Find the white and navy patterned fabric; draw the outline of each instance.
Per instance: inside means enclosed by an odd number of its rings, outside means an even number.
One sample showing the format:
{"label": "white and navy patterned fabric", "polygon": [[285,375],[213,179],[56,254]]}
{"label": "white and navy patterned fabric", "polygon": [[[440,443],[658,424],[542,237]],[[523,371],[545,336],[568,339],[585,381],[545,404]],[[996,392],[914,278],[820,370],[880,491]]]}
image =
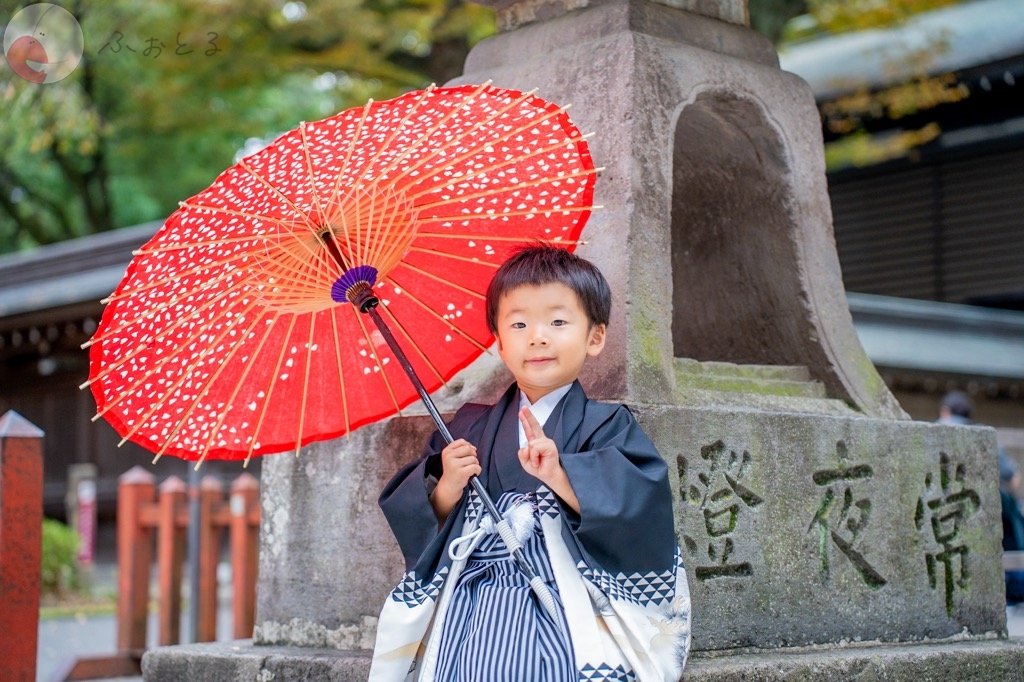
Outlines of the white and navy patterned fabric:
{"label": "white and navy patterned fabric", "polygon": [[415,573],[409,573],[403,579],[393,590],[389,596],[389,599],[411,606],[419,606],[429,599],[434,600],[438,594],[448,572],[448,567],[443,567],[429,582],[425,584],[418,580]]}
{"label": "white and navy patterned fabric", "polygon": [[[436,678],[448,682],[521,682],[527,680],[541,682],[576,682],[578,677],[568,631],[549,560],[544,549],[542,531],[537,523],[533,534],[523,544],[524,557],[550,588],[559,607],[560,622],[554,623],[537,599],[524,575],[518,570],[502,540],[497,534],[487,535],[468,559],[455,588],[445,617],[439,648]],[[508,492],[495,502],[503,515],[514,504],[528,504],[536,510],[532,497]]]}
{"label": "white and navy patterned fabric", "polygon": [[[453,563],[440,594],[432,588],[437,577],[424,588],[412,577],[396,588],[382,610],[370,679],[430,682],[587,682],[592,681],[637,682],[678,680],[688,655],[690,636],[690,603],[685,571],[678,557],[672,579],[662,575],[639,579],[575,563],[561,536],[562,517],[540,511],[557,507],[553,494],[541,485],[531,502],[536,505],[537,532],[523,544],[528,559],[552,590],[563,618],[556,628],[509,557],[501,539],[495,534],[487,536],[468,559]],[[524,496],[508,492],[498,500],[501,511]],[[476,530],[476,522],[466,524],[466,533]],[[654,590],[643,588],[643,584],[660,586]],[[426,598],[418,602],[407,594]]]}
{"label": "white and navy patterned fabric", "polygon": [[[688,654],[690,639],[690,601],[686,574],[681,562],[677,561],[671,577],[660,574],[653,580],[639,581],[621,574],[612,574],[584,562],[577,562],[562,539],[563,516],[549,517],[541,515],[540,521],[574,648],[578,680],[623,680],[645,682],[674,682],[679,679]],[[539,501],[553,494],[542,486],[537,491]],[[656,590],[637,589],[641,582],[659,586]]]}
{"label": "white and navy patterned fabric", "polygon": [[601,591],[617,599],[630,601],[643,606],[652,605],[664,605],[674,599],[676,574],[683,569],[681,553],[677,552],[673,569],[665,572],[634,573],[628,576],[622,573],[614,575],[600,569],[591,568],[583,561],[577,562],[577,567],[583,577],[598,586]]}
{"label": "white and navy patterned fabric", "polygon": [[[686,577],[676,544],[667,465],[626,408],[588,400],[577,382],[572,385],[543,426],[552,439],[581,506],[577,515],[521,467],[517,459],[519,393],[513,386],[495,406],[466,405],[448,426],[454,436],[476,444],[483,471],[480,479],[494,499],[509,499],[505,494],[535,494],[537,533],[527,546],[561,607],[568,636],[557,648],[544,628],[550,621],[517,575],[503,569],[508,564],[497,536],[488,536],[469,558],[449,557],[448,548],[455,541],[476,532],[482,512],[475,494],[468,494],[439,527],[428,497],[426,480],[440,476],[440,453],[445,441],[436,433],[419,460],[408,465],[387,484],[379,502],[406,559],[407,578],[382,608],[370,677],[371,681],[438,682],[461,679],[484,682],[520,679],[534,682],[580,680],[678,681],[687,658],[690,640],[690,603]],[[568,646],[573,668],[547,677],[533,669],[522,675],[501,676],[510,668],[520,671],[547,655],[553,661]],[[487,635],[468,645],[478,653],[474,658],[452,663],[460,647],[477,627],[488,628]],[[534,636],[520,651],[506,651],[497,630]],[[515,615],[498,614],[498,602]]]}
{"label": "white and navy patterned fabric", "polygon": [[621,666],[611,667],[603,664],[597,667],[587,664],[579,672],[578,682],[600,681],[603,682],[636,682],[637,678],[633,672]]}

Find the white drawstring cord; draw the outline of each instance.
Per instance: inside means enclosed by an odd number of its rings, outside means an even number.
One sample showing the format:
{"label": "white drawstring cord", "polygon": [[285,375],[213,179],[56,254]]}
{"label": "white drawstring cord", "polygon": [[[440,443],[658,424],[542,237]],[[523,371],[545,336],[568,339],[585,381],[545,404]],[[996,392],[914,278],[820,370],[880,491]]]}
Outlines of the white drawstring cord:
{"label": "white drawstring cord", "polygon": [[497,527],[489,514],[483,513],[477,529],[461,536],[452,541],[448,549],[449,557],[454,561],[460,561],[469,558],[485,536],[496,533],[500,535],[510,554],[520,548],[534,531],[534,504],[523,498],[505,512]]}
{"label": "white drawstring cord", "polygon": [[[477,528],[453,540],[448,549],[449,557],[454,561],[460,561],[469,558],[485,536],[496,532],[502,538],[510,555],[523,547],[522,543],[533,534],[535,526],[534,514],[535,510],[534,503],[527,499],[522,498],[503,514],[502,518],[496,526],[490,515],[484,512]],[[536,575],[530,580],[530,585],[544,609],[553,622],[560,625],[561,621],[553,594],[541,577]]]}

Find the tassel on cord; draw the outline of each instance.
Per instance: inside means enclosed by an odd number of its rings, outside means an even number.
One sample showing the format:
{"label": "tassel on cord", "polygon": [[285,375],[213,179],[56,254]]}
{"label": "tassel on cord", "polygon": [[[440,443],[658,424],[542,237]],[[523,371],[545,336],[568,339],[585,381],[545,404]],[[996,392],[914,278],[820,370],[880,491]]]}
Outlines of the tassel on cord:
{"label": "tassel on cord", "polygon": [[524,499],[519,501],[503,514],[502,520],[497,527],[489,514],[483,514],[477,529],[452,541],[449,547],[449,557],[454,561],[467,560],[485,536],[497,533],[502,537],[510,553],[522,547],[535,530],[534,504]]}
{"label": "tassel on cord", "polygon": [[[516,504],[507,512],[503,516],[508,523],[512,531],[514,536],[520,545],[524,544],[533,533],[535,528],[535,509],[533,504],[525,500]],[[486,515],[482,521],[481,525],[487,524],[493,526],[493,522],[490,516]]]}
{"label": "tassel on cord", "polygon": [[[489,514],[483,514],[478,527],[473,531],[460,536],[451,542],[448,549],[449,557],[454,561],[461,561],[469,558],[485,536],[496,533],[502,538],[510,555],[522,549],[523,545],[533,533],[535,528],[535,503],[524,496],[503,514],[501,519],[496,525]],[[561,628],[557,606],[553,595],[544,580],[535,574],[530,580],[530,584],[540,603],[552,621]]]}

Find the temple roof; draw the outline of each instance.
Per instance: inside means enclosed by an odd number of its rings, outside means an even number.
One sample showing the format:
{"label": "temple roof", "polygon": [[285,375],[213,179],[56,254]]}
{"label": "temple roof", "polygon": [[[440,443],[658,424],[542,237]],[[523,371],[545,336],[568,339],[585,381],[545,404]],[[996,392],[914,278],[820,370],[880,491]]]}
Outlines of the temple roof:
{"label": "temple roof", "polygon": [[[869,357],[878,366],[913,372],[932,372],[994,378],[1018,382],[1024,379],[1024,313],[938,302],[851,293],[847,294],[856,330]],[[81,312],[74,307],[86,304],[99,309],[98,301],[111,293],[122,277],[134,249],[139,248],[157,229],[160,223],[151,223],[62,242],[25,253],[0,255],[0,334],[21,333],[31,326],[56,322],[65,310],[72,316]]]}
{"label": "temple roof", "polygon": [[993,309],[967,305],[855,293],[847,294],[857,334],[867,354],[876,365],[905,370],[1020,380],[1024,378],[1024,312]]}
{"label": "temple roof", "polygon": [[161,226],[160,221],[122,229],[103,232],[34,249],[29,251],[0,255],[0,329],[4,318],[83,303],[97,302],[110,294],[123,276],[133,250],[138,248]]}
{"label": "temple roof", "polygon": [[988,64],[995,64],[1024,55],[1024,3],[1020,0],[976,0],[913,16],[897,27],[846,33],[817,38],[785,47],[780,50],[780,67],[800,76],[809,83],[817,99],[824,100],[867,86],[873,89],[900,82],[919,74],[921,62],[911,55],[925,50],[931,58],[926,72],[931,75],[965,70]]}

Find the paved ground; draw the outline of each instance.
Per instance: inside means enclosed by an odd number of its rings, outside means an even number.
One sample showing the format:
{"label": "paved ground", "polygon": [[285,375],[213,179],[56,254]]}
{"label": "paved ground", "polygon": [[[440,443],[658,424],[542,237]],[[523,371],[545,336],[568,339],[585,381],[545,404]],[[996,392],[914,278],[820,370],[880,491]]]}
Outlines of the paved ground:
{"label": "paved ground", "polygon": [[[95,615],[81,615],[74,617],[46,619],[40,622],[37,663],[37,682],[54,682],[54,676],[59,674],[73,660],[87,656],[110,655],[116,652],[116,619],[113,614]],[[217,627],[218,641],[232,640],[232,618],[230,603],[229,571],[220,570],[221,598],[218,612]],[[116,583],[113,565],[97,566],[96,584],[102,589],[112,592]],[[147,631],[148,646],[156,646],[157,630],[156,613],[150,615]],[[190,641],[191,636],[187,613],[182,613],[181,634],[184,642]],[[121,680],[142,680],[138,678],[121,678]]]}
{"label": "paved ground", "polygon": [[[82,656],[110,654],[115,650],[116,636],[115,619],[113,615],[53,619],[41,622],[39,634],[39,654],[37,668],[37,679],[41,682],[52,682],[53,678],[68,660]],[[1014,637],[1024,637],[1024,606],[1007,608],[1009,636]],[[218,642],[231,640],[231,617],[230,610],[223,602],[218,617]],[[156,617],[151,615],[148,633],[151,645],[155,645],[156,629]],[[182,624],[183,637],[188,637],[187,623]],[[141,678],[121,678],[125,680],[141,680]]]}
{"label": "paved ground", "polygon": [[[113,654],[116,648],[116,623],[113,614],[75,618],[50,619],[40,623],[37,668],[37,681],[42,682],[52,682],[55,675],[71,661],[80,657]],[[221,610],[218,626],[218,642],[231,640],[231,629],[230,610]],[[150,617],[148,633],[150,646],[156,646],[156,615]],[[187,624],[182,624],[183,635],[187,637]],[[142,678],[121,678],[127,680]]]}

